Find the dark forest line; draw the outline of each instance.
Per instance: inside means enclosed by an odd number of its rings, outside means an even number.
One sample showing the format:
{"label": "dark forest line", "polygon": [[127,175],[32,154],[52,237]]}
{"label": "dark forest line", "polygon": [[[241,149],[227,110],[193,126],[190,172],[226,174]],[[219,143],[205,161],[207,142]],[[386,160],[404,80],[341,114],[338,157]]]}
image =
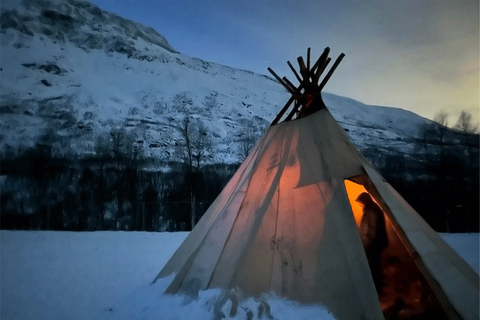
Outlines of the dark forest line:
{"label": "dark forest line", "polygon": [[[1,199],[1,229],[97,231],[98,230],[111,230],[178,231],[191,229],[192,193],[195,197],[196,222],[200,218],[239,166],[231,165],[204,165],[201,172],[189,173],[184,165],[177,163],[164,163],[160,164],[148,159],[136,159],[121,157],[86,158],[76,162],[63,158],[55,158],[50,156],[49,148],[41,146],[9,161],[2,161],[1,172],[3,177]],[[171,168],[166,172],[155,170],[159,166]]]}
{"label": "dark forest line", "polygon": [[[96,230],[157,231],[178,231],[189,230],[201,217],[237,169],[238,165],[214,164],[193,168],[181,163],[159,163],[152,159],[120,153],[99,157],[89,157],[74,161],[66,158],[53,156],[51,148],[43,144],[9,159],[2,159],[1,168],[2,181],[1,196],[1,229],[92,231]],[[437,232],[479,232],[478,180],[478,148],[476,153],[471,161],[466,161],[463,154],[456,152],[443,152],[428,159],[418,159],[397,155],[369,155],[382,174]],[[160,171],[159,167],[170,169]],[[368,149],[364,154],[369,158]]]}

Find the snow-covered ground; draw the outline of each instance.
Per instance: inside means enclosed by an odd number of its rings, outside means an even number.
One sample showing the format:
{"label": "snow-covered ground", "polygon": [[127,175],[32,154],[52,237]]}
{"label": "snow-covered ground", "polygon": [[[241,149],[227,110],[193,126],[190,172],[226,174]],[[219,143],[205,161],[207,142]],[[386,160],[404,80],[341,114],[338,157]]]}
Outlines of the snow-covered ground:
{"label": "snow-covered ground", "polygon": [[[8,231],[2,230],[0,234],[1,238],[1,266],[0,319],[6,320],[102,319],[215,319],[215,309],[221,294],[219,290],[208,290],[201,293],[198,299],[190,300],[180,296],[163,295],[169,279],[164,279],[153,285],[149,284],[188,234],[184,233],[108,232],[58,232]],[[317,304],[307,306],[273,296],[265,296],[270,307],[271,316],[276,319],[333,319],[326,310]],[[479,234],[442,234],[442,237],[479,273]],[[260,303],[252,299],[248,299],[240,304],[237,314],[229,319],[248,319],[248,311],[257,319]],[[229,318],[231,302],[227,302],[221,310]]]}

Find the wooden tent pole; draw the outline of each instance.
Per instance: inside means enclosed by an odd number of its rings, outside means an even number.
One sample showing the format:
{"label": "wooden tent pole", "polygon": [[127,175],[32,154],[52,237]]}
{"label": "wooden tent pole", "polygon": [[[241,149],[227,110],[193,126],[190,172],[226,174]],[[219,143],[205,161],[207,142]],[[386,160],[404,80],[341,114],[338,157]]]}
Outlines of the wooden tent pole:
{"label": "wooden tent pole", "polygon": [[311,72],[315,72],[316,68],[319,67],[319,66],[322,62],[323,61],[327,60],[328,55],[330,51],[330,48],[328,47],[327,46],[321,56],[317,59],[316,63],[314,64],[311,70]]}
{"label": "wooden tent pole", "polygon": [[307,63],[306,68],[309,72],[310,70],[310,55],[311,49],[309,46],[307,49]]}
{"label": "wooden tent pole", "polygon": [[278,82],[283,85],[285,89],[293,95],[294,93],[295,95],[295,91],[286,84],[273,70],[269,67],[267,69],[275,78]]}
{"label": "wooden tent pole", "polygon": [[293,66],[290,62],[291,61],[287,61],[288,66],[290,67],[294,74],[300,84],[302,83],[302,80]]}
{"label": "wooden tent pole", "polygon": [[294,106],[290,113],[289,114],[285,119],[285,121],[289,121],[292,120],[293,117],[298,110],[300,106],[300,105],[297,100],[297,102]]}
{"label": "wooden tent pole", "polygon": [[285,77],[281,78],[284,80],[286,84],[290,86],[295,92],[295,94],[296,94],[300,93],[298,92],[298,88],[296,88],[294,84],[291,82]]}
{"label": "wooden tent pole", "polygon": [[300,74],[303,76],[302,81],[304,88],[308,88],[309,84],[309,79],[308,70],[306,70],[306,67],[304,62],[303,57],[299,56],[297,59],[300,69]]}
{"label": "wooden tent pole", "polygon": [[[284,121],[290,121],[299,110],[309,106],[301,105],[311,101],[316,98],[316,95],[321,95],[321,91],[345,55],[344,53],[341,53],[321,83],[318,84],[319,79],[331,60],[328,56],[330,48],[326,47],[321,55],[314,64],[312,68],[310,68],[311,62],[311,48],[307,48],[307,60],[306,65],[302,56],[297,58],[300,74],[295,69],[289,61],[287,61],[288,66],[290,67],[299,83],[297,87],[285,77],[281,78],[269,67],[267,69],[282,86],[292,95],[280,112],[273,121],[271,125],[277,124],[284,115],[294,100],[295,102],[294,106]],[[323,108],[325,107],[322,102]],[[322,109],[321,105],[319,108]]]}
{"label": "wooden tent pole", "polygon": [[330,62],[331,60],[331,58],[327,58],[322,64],[318,66],[318,68],[313,77],[312,83],[318,84],[318,80],[319,81],[321,75],[324,71]]}
{"label": "wooden tent pole", "polygon": [[295,99],[296,98],[292,95],[285,105],[277,115],[275,119],[272,121],[271,126],[275,125],[277,124],[288,109],[292,103]]}
{"label": "wooden tent pole", "polygon": [[344,53],[341,53],[330,70],[329,71],[325,78],[323,80],[319,87],[320,92],[324,87],[335,70],[345,55]]}

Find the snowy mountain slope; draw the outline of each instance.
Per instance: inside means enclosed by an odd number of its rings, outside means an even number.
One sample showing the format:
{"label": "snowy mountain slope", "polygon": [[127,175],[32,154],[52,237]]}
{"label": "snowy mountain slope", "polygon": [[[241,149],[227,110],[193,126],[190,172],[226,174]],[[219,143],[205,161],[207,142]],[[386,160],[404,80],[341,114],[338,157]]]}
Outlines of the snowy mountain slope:
{"label": "snowy mountain slope", "polygon": [[[37,35],[49,38],[55,43],[61,43],[70,42],[87,51],[94,49],[102,49],[108,52],[120,52],[141,59],[159,59],[158,55],[149,55],[140,47],[142,43],[159,46],[171,52],[175,52],[164,37],[152,28],[120,17],[112,13],[106,12],[91,3],[84,1],[14,0],[10,0],[1,4],[4,12],[2,16],[2,29],[11,28],[19,31],[27,36]],[[18,41],[15,46],[22,46],[22,42]]]}
{"label": "snowy mountain slope", "polygon": [[[179,129],[185,116],[190,115],[204,128],[214,147],[209,154],[209,161],[231,163],[240,161],[242,140],[249,137],[258,138],[287,100],[288,95],[278,83],[268,77],[182,55],[171,48],[165,38],[152,29],[101,10],[88,2],[73,0],[35,1],[14,1],[2,6],[0,64],[1,88],[0,153],[18,153],[24,148],[33,146],[38,142],[52,146],[55,154],[76,156],[95,153],[95,145],[99,136],[119,128],[126,130],[145,155],[173,161],[178,156],[182,138]],[[350,99],[325,93],[324,98],[332,113],[360,148],[379,146],[386,152],[410,153],[414,151],[414,143],[419,127],[430,121],[402,109],[368,106]]]}
{"label": "snowy mountain slope", "polygon": [[[263,128],[285,96],[277,84],[266,77],[184,56],[141,38],[135,39],[135,48],[142,48],[140,52],[150,54],[151,59],[143,59],[143,54],[134,55],[106,49],[86,49],[68,37],[63,42],[39,33],[27,34],[21,30],[35,30],[46,10],[39,3],[33,1],[28,8],[20,7],[32,19],[24,20],[21,28],[13,28],[10,24],[2,24],[2,48],[1,52],[2,74],[2,150],[9,144],[15,148],[33,146],[39,137],[52,127],[58,137],[76,137],[67,143],[74,153],[93,153],[93,143],[99,134],[119,126],[130,128],[138,141],[143,141],[148,154],[161,157],[174,153],[174,147],[180,138],[177,128],[186,112],[196,115],[207,126],[215,141],[220,153],[218,161],[236,162],[237,154],[230,159],[230,145],[243,135],[246,127]],[[113,37],[130,41],[125,39],[128,30],[121,29],[126,23],[118,24],[119,18],[114,15],[115,19],[105,20],[112,28],[102,28],[109,37],[116,30]],[[58,8],[62,14],[72,11],[83,17],[87,3],[72,2]],[[20,10],[1,13],[5,17],[16,17],[21,15]],[[91,18],[83,29],[92,28],[95,18]],[[66,150],[57,150],[60,154]]]}

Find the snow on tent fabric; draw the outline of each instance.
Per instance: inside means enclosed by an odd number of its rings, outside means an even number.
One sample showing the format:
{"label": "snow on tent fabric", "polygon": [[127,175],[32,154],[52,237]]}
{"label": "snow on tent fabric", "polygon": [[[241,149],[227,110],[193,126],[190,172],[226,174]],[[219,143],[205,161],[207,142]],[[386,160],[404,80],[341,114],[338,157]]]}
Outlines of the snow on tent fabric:
{"label": "snow on tent fabric", "polygon": [[[301,83],[294,89],[289,81],[274,75],[293,94],[291,99],[184,242],[161,271],[156,279],[176,274],[166,292],[193,294],[207,288],[235,289],[247,296],[259,296],[263,293],[272,291],[279,296],[305,303],[320,303],[326,306],[337,319],[381,319],[393,313],[407,317],[422,315],[444,318],[479,319],[479,276],[442,240],[380,175],[356,148],[323,104],[320,92],[343,55],[337,61],[322,82],[318,83],[321,74],[330,60],[327,49],[310,69],[310,49],[307,53],[307,64],[299,57]],[[377,292],[358,228],[362,214],[354,199],[362,192],[368,192],[385,214],[388,246],[381,254],[382,289]],[[283,122],[277,123],[293,101],[293,109]]]}

